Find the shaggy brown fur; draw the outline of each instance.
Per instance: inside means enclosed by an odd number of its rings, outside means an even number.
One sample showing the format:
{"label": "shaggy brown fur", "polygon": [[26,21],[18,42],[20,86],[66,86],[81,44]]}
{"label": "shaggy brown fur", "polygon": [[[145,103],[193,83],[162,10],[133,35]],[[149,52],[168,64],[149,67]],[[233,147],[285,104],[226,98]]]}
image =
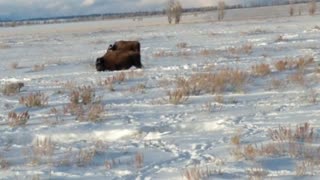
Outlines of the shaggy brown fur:
{"label": "shaggy brown fur", "polygon": [[109,46],[108,51],[112,50],[113,51],[119,50],[124,51],[131,51],[140,52],[140,43],[137,41],[116,41],[114,44]]}
{"label": "shaggy brown fur", "polygon": [[135,66],[137,68],[142,68],[140,52],[130,51],[121,51],[117,50],[115,51],[108,51],[103,57],[97,58],[96,63],[96,67],[97,71],[103,71],[107,70],[111,71],[118,70],[128,69],[133,66]]}

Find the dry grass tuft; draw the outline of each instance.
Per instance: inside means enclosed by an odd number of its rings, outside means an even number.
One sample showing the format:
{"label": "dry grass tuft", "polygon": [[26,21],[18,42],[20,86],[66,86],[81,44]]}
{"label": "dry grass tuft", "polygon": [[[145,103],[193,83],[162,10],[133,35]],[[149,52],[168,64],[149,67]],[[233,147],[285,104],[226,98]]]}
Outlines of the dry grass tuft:
{"label": "dry grass tuft", "polygon": [[281,61],[277,61],[274,66],[275,66],[275,68],[279,71],[283,71],[287,69],[288,61],[284,60],[279,60]]}
{"label": "dry grass tuft", "polygon": [[182,43],[177,43],[176,46],[177,48],[181,48],[181,49],[189,47],[187,46],[189,45],[185,42],[180,42]]}
{"label": "dry grass tuft", "polygon": [[253,50],[253,45],[250,43],[246,43],[239,47],[232,47],[228,48],[228,52],[232,54],[251,54]]}
{"label": "dry grass tuft", "polygon": [[18,69],[19,68],[19,64],[16,62],[14,62],[10,64],[10,68],[13,69]]}
{"label": "dry grass tuft", "polygon": [[283,35],[279,35],[276,39],[275,42],[282,42],[288,40],[286,39],[285,39]]}
{"label": "dry grass tuft", "polygon": [[279,126],[279,128],[275,130],[273,130],[269,129],[268,134],[268,135],[273,141],[282,142],[283,142],[287,141],[292,142],[312,143],[315,137],[314,134],[313,129],[310,125],[309,123],[304,123],[304,124],[296,126],[296,128],[297,129],[293,130],[291,128]]}
{"label": "dry grass tuft", "polygon": [[252,66],[252,74],[256,76],[265,76],[271,73],[271,70],[269,65],[267,64],[262,63],[257,65]]}
{"label": "dry grass tuft", "polygon": [[6,160],[0,157],[0,170],[4,170],[9,169],[9,162]]}
{"label": "dry grass tuft", "polygon": [[101,104],[92,104],[89,108],[89,110],[87,114],[87,119],[92,122],[96,122],[101,121],[102,116],[105,111],[103,105]]}
{"label": "dry grass tuft", "polygon": [[24,83],[20,82],[16,82],[18,83],[11,83],[5,84],[3,90],[2,88],[2,93],[7,96],[14,95],[20,92],[21,88],[24,87]]}
{"label": "dry grass tuft", "polygon": [[91,103],[93,102],[95,98],[95,94],[94,89],[90,86],[82,86],[84,87],[80,87],[77,89],[72,91],[70,95],[70,102],[73,104],[82,104],[86,105]]}
{"label": "dry grass tuft", "polygon": [[143,167],[144,161],[144,157],[142,153],[138,152],[137,152],[135,156],[134,163],[136,168],[139,169]]}
{"label": "dry grass tuft", "polygon": [[78,104],[68,103],[64,108],[64,112],[65,114],[69,113],[76,116],[76,120],[82,121],[99,122],[101,121],[105,111],[103,105],[98,103],[89,104],[89,105]]}
{"label": "dry grass tuft", "polygon": [[23,104],[27,107],[42,107],[48,104],[48,96],[47,96],[43,93],[38,92],[36,93],[32,93],[25,97],[21,97],[19,100],[20,105],[21,104]]}
{"label": "dry grass tuft", "polygon": [[262,180],[266,178],[269,173],[265,170],[261,168],[250,168],[252,169],[248,169],[246,172],[248,175],[248,179],[251,180]]}
{"label": "dry grass tuft", "polygon": [[284,86],[288,83],[282,80],[276,79],[272,79],[270,85],[271,85],[271,89],[280,89],[284,87],[286,87]]}
{"label": "dry grass tuft", "polygon": [[175,105],[181,104],[187,101],[189,97],[188,93],[183,89],[176,89],[172,91],[168,91],[167,93],[168,97],[168,102]]}
{"label": "dry grass tuft", "polygon": [[70,103],[67,104],[64,108],[64,114],[70,113],[71,115],[75,115],[77,120],[81,121],[85,121],[98,122],[102,120],[103,113],[105,112],[104,107],[100,102],[100,101],[95,98],[95,90],[89,86],[78,87],[77,89],[72,91],[70,95]]}
{"label": "dry grass tuft", "polygon": [[305,80],[303,72],[299,71],[297,72],[296,72],[293,74],[288,76],[288,78],[289,82],[303,86],[305,85]]}
{"label": "dry grass tuft", "polygon": [[219,169],[215,169],[214,167],[204,166],[193,166],[195,167],[190,167],[183,170],[182,173],[183,177],[187,179],[188,180],[197,180],[206,179],[215,174],[222,174],[221,170]]}
{"label": "dry grass tuft", "polygon": [[305,68],[307,66],[313,63],[314,63],[314,57],[310,56],[304,56],[302,57],[301,57],[297,60],[296,60],[295,64],[296,62],[296,66],[298,70],[303,71]]}
{"label": "dry grass tuft", "polygon": [[19,114],[18,114],[15,112],[9,112],[8,115],[8,123],[10,127],[15,127],[22,126],[26,125],[27,121],[30,119],[30,115],[29,115],[28,111],[24,112],[23,112]]}
{"label": "dry grass tuft", "polygon": [[45,67],[45,65],[43,64],[37,64],[32,67],[32,71],[36,72],[43,71]]}
{"label": "dry grass tuft", "polygon": [[56,144],[55,146],[55,144],[50,137],[46,137],[42,138],[37,137],[32,146],[34,154],[36,154],[38,156],[52,156],[54,152]]}
{"label": "dry grass tuft", "polygon": [[129,91],[132,93],[144,93],[146,88],[146,85],[144,84],[139,84],[133,87],[129,88]]}
{"label": "dry grass tuft", "polygon": [[199,54],[202,56],[210,56],[216,54],[216,50],[204,49],[203,49],[199,51]]}
{"label": "dry grass tuft", "polygon": [[202,93],[221,93],[225,91],[243,91],[246,81],[247,83],[248,77],[249,77],[247,73],[236,69],[224,69],[214,73],[198,73],[194,74],[188,79],[180,79],[178,84],[177,87],[179,87],[185,91],[186,91],[186,94],[191,95],[198,95]]}
{"label": "dry grass tuft", "polygon": [[8,49],[12,47],[8,44],[4,43],[0,43],[0,49]]}
{"label": "dry grass tuft", "polygon": [[157,58],[164,57],[174,56],[174,53],[170,51],[161,50],[153,53],[153,57]]}
{"label": "dry grass tuft", "polygon": [[80,149],[77,157],[77,161],[76,163],[78,167],[84,167],[88,165],[92,162],[95,155],[95,151],[91,149],[86,150]]}

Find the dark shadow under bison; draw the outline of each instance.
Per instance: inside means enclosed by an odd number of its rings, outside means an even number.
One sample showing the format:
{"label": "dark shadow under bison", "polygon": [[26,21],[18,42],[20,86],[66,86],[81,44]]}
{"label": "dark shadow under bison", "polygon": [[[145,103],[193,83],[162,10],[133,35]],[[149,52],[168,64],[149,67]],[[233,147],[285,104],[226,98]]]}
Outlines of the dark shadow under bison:
{"label": "dark shadow under bison", "polygon": [[109,70],[107,71],[123,70],[131,68],[133,66],[137,68],[142,68],[143,66],[141,63],[140,47],[140,43],[137,41],[118,41],[111,45],[110,45],[107,51],[103,57],[97,58],[96,63],[96,67],[97,71],[104,71]]}

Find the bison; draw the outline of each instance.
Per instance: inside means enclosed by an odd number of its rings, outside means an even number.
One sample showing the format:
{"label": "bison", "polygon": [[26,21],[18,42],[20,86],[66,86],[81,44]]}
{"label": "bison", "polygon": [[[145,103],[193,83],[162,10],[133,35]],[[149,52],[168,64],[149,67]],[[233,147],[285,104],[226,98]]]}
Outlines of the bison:
{"label": "bison", "polygon": [[110,70],[108,71],[121,70],[128,69],[133,66],[135,66],[137,68],[141,68],[143,67],[141,63],[141,57],[139,52],[131,51],[124,51],[116,50],[114,51],[109,51],[102,57],[96,59],[96,67],[97,71],[103,71]]}
{"label": "bison", "polygon": [[124,51],[131,51],[140,52],[140,43],[137,41],[116,41],[113,45],[111,44],[109,45],[108,50],[109,51],[117,51],[115,50]]}

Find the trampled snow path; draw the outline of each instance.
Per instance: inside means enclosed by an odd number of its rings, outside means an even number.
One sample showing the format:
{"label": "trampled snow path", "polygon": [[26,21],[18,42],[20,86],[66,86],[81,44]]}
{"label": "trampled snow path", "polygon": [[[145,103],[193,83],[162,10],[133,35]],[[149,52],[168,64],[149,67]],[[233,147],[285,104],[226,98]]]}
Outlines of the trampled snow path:
{"label": "trampled snow path", "polygon": [[[270,142],[268,129],[276,129],[280,126],[291,127],[308,122],[314,129],[314,134],[319,134],[319,74],[318,66],[320,51],[319,15],[271,18],[244,20],[237,16],[236,21],[232,16],[240,13],[238,9],[227,13],[226,22],[210,22],[211,14],[187,15],[181,25],[170,26],[165,23],[165,17],[146,18],[141,22],[133,22],[129,19],[120,20],[9,28],[0,29],[0,82],[2,86],[11,82],[24,82],[25,85],[17,95],[10,96],[0,95],[0,168],[0,179],[30,179],[39,177],[41,179],[89,179],[183,179],[188,168],[197,167],[201,169],[209,168],[208,179],[247,179],[255,168],[262,168],[268,177],[279,179],[290,179],[295,177],[297,164],[301,162],[299,158],[294,158],[289,155],[259,156],[252,160],[245,158],[238,160],[232,153],[234,147],[231,143],[232,137],[240,132],[242,146],[253,145],[259,147]],[[242,91],[225,91],[220,98],[217,94],[203,93],[190,96],[186,102],[176,105],[168,104],[167,91],[175,88],[174,81],[179,77],[188,78],[196,73],[215,72],[227,68],[239,69],[246,72],[252,71],[252,66],[261,63],[271,64],[271,74],[261,77],[251,76]],[[114,92],[99,84],[106,78],[119,75],[120,72],[96,72],[94,65],[95,59],[103,54],[110,43],[120,39],[138,39],[142,45],[142,62],[144,66],[143,70],[134,69],[123,71],[128,77],[122,82],[114,84]],[[96,97],[100,99],[105,111],[101,122],[80,122],[73,115],[63,113],[64,107],[69,103],[70,89],[87,84],[95,88]],[[314,58],[314,63],[304,69],[304,84],[289,79],[298,71],[292,68],[279,73],[274,66],[275,62],[287,58],[291,60],[307,55]],[[38,91],[45,93],[49,98],[48,105],[40,108],[27,108],[19,102],[19,98]],[[25,126],[13,128],[7,125],[9,111],[21,112],[29,110],[30,118]],[[53,154],[39,156],[32,151],[37,139],[50,138],[54,145]],[[248,53],[238,52],[232,53],[232,48],[236,49],[244,45],[252,45],[252,51]],[[307,167],[305,174],[315,174],[314,179],[319,176],[319,166],[314,164],[314,171]],[[44,64],[44,68],[39,71],[33,71],[33,66]],[[177,43],[187,43],[187,48],[178,48]],[[11,69],[12,63],[18,63],[18,68]],[[319,146],[318,136],[312,146]],[[80,157],[82,152],[90,161],[84,162],[85,157]],[[50,113],[56,107],[57,114]],[[129,22],[134,28],[126,27]],[[243,12],[243,17],[247,17],[247,12]],[[261,9],[267,12],[273,9]],[[144,160],[138,162],[142,155]]]}

